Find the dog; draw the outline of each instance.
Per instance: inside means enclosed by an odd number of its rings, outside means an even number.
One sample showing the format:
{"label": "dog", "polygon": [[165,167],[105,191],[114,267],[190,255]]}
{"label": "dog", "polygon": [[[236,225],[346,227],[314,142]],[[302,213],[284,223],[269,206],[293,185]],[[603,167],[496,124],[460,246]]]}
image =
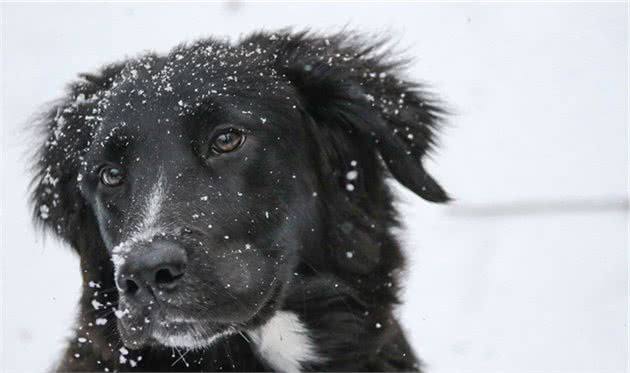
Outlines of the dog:
{"label": "dog", "polygon": [[236,43],[211,39],[180,45],[164,56],[150,53],[106,66],[95,73],[82,74],[37,122],[43,139],[36,155],[32,194],[34,220],[70,245],[80,258],[83,285],[78,320],[56,369],[60,371],[309,371],[419,371],[423,368],[392,311],[399,302],[400,276],[404,263],[399,243],[391,230],[399,225],[392,194],[386,180],[390,176],[427,201],[442,203],[450,198],[423,166],[424,156],[435,147],[436,134],[448,113],[421,85],[403,78],[406,62],[395,59],[386,39],[378,40],[345,31],[330,35],[283,30],[250,34]]}

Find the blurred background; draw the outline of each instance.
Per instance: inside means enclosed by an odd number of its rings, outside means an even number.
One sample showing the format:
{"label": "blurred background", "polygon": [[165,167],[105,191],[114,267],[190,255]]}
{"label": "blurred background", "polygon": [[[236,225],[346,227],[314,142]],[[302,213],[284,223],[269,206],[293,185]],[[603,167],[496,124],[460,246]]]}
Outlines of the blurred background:
{"label": "blurred background", "polygon": [[28,181],[27,158],[34,141],[25,130],[31,117],[43,104],[61,95],[65,84],[79,73],[146,50],[165,52],[180,42],[211,35],[235,38],[250,31],[291,26],[331,32],[346,26],[366,33],[391,34],[408,56],[415,58],[407,76],[426,82],[450,107],[454,113],[429,168],[457,201],[445,207],[429,204],[395,184],[406,227],[399,232],[409,256],[405,304],[398,310],[414,346],[432,372],[627,372],[628,338],[628,9],[625,3],[318,3],[260,3],[225,1],[212,3],[64,3],[2,4],[1,191],[2,371],[42,371],[52,365],[73,322],[80,284],[78,259],[68,249],[52,238],[45,239],[31,228],[27,198]]}

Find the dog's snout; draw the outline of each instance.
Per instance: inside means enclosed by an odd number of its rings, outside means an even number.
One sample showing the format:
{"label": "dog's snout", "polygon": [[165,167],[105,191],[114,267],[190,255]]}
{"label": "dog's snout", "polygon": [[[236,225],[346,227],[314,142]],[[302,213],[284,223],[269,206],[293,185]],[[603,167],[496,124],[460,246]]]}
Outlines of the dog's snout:
{"label": "dog's snout", "polygon": [[116,281],[119,289],[127,295],[132,296],[143,291],[155,291],[174,290],[178,285],[185,272],[187,259],[185,250],[176,242],[160,240],[152,242],[145,247],[137,250],[132,250],[127,256],[125,261],[117,272]]}

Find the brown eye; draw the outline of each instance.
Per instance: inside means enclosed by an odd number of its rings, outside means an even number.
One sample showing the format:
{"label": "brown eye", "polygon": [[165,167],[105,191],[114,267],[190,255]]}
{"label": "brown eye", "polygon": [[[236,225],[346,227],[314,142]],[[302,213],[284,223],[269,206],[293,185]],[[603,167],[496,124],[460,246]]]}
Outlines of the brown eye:
{"label": "brown eye", "polygon": [[229,130],[231,131],[224,132],[217,135],[212,139],[211,144],[212,150],[217,153],[227,153],[236,150],[243,143],[245,139],[245,135],[239,131],[233,130]]}
{"label": "brown eye", "polygon": [[109,187],[114,187],[119,186],[123,183],[124,179],[124,175],[122,169],[118,167],[114,166],[105,166],[100,169],[99,174],[100,182],[105,185]]}

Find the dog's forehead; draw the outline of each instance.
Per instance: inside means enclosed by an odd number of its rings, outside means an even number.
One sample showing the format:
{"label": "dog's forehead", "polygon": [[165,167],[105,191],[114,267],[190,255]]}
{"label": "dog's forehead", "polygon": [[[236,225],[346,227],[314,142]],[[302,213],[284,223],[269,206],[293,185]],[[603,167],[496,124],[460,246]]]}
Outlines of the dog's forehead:
{"label": "dog's forehead", "polygon": [[286,99],[289,95],[289,85],[283,77],[277,73],[268,52],[252,46],[248,48],[237,47],[220,44],[201,44],[176,50],[167,56],[148,55],[128,62],[100,102],[104,119],[101,133],[111,131],[115,128],[127,127],[126,132],[137,126],[158,125],[161,130],[181,123],[182,118],[212,107],[227,106],[231,109],[246,113],[273,97]]}
{"label": "dog's forehead", "polygon": [[182,115],[209,100],[216,97],[228,97],[238,95],[243,92],[253,90],[265,95],[282,93],[285,89],[282,77],[275,70],[273,60],[268,53],[262,51],[252,52],[245,48],[238,48],[223,44],[203,44],[192,47],[177,49],[167,56],[160,57],[149,55],[128,63],[115,81],[111,90],[111,100],[128,107],[135,104],[159,103],[163,104],[168,103]]}

